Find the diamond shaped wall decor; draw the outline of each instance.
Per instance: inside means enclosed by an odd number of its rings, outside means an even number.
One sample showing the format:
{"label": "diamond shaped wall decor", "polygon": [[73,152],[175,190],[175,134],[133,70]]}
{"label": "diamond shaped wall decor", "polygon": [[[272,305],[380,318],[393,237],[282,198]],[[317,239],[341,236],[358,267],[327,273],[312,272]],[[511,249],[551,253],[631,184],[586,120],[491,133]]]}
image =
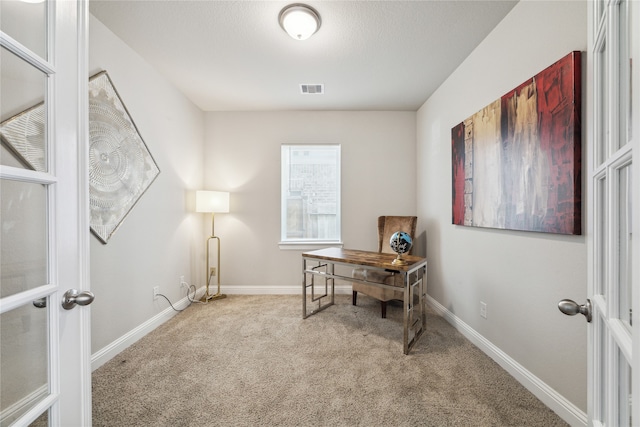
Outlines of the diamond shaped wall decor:
{"label": "diamond shaped wall decor", "polygon": [[156,178],[160,171],[105,70],[89,78],[89,136],[90,140],[89,159],[90,203],[90,222],[91,230],[97,238],[106,244],[116,231],[133,207]]}

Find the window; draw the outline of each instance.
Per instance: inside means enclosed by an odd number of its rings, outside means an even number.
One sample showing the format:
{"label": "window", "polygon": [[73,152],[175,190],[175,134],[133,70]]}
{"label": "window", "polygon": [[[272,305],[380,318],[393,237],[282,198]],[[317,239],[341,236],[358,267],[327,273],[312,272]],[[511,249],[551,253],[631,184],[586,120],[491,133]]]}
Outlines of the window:
{"label": "window", "polygon": [[288,145],[281,146],[281,244],[340,244],[341,238],[340,211],[340,144]]}

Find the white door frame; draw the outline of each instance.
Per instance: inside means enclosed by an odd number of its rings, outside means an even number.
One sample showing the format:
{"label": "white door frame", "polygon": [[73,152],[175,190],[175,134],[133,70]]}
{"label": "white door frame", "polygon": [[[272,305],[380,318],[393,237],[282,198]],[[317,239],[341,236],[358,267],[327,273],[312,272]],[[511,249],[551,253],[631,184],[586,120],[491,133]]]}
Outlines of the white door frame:
{"label": "white door frame", "polygon": [[44,397],[17,420],[18,424],[29,423],[48,410],[49,426],[90,426],[92,422],[91,406],[90,321],[89,306],[66,310],[61,307],[62,295],[70,288],[89,290],[89,224],[88,157],[88,1],[82,0],[48,1],[46,6],[47,58],[42,58],[5,33],[0,34],[0,41],[3,46],[48,76],[46,85],[47,173],[8,166],[0,166],[0,175],[4,179],[37,183],[46,186],[47,201],[48,259],[48,283],[43,283],[35,289],[19,292],[2,299],[2,314],[20,306],[30,305],[33,300],[48,296],[47,308],[48,358],[49,386]]}
{"label": "white door frame", "polygon": [[[634,152],[640,152],[640,84],[638,59],[640,59],[640,2],[632,0],[635,11],[630,15],[631,41],[629,56],[637,61],[632,72],[632,117],[633,139],[624,147],[619,147],[621,117],[625,117],[624,95],[628,92],[624,74],[621,80],[619,52],[625,41],[620,39],[619,9],[624,0],[597,0],[588,2],[587,103],[587,149],[586,164],[588,235],[588,297],[593,305],[593,320],[588,329],[588,425],[593,426],[615,426],[628,424],[625,412],[631,402],[633,425],[640,425],[640,264],[632,262],[631,300],[632,316],[618,302],[626,295],[620,285],[619,266],[620,257],[619,220],[620,216],[617,208],[621,202],[618,171],[632,161]],[[640,206],[640,168],[637,160],[632,163],[631,194],[633,210],[631,217],[631,231],[640,229],[638,210]],[[640,253],[640,238],[630,241],[635,260]],[[620,392],[629,389],[629,377],[632,391],[629,402],[620,398]],[[620,375],[627,363],[631,368],[631,375]]]}
{"label": "white door frame", "polygon": [[[89,0],[68,1],[56,1],[56,23],[58,30],[56,40],[56,64],[59,74],[76,78],[65,79],[63,84],[56,82],[56,100],[61,101],[53,106],[56,123],[56,163],[65,164],[73,159],[74,166],[64,170],[57,170],[59,180],[65,190],[74,191],[74,195],[60,193],[56,207],[58,251],[68,264],[59,269],[59,300],[67,289],[90,290],[89,261],[89,226],[88,123],[88,70]],[[59,421],[60,426],[75,425],[90,426],[92,422],[91,403],[91,349],[90,306],[64,310],[58,300],[55,306],[60,311],[59,337],[60,395],[57,415],[53,410],[52,418]],[[61,103],[73,93],[73,106]],[[74,219],[64,225],[60,220],[64,215]],[[76,199],[74,204],[66,204],[66,199]]]}
{"label": "white door frame", "polygon": [[633,227],[636,235],[632,247],[635,261],[632,266],[633,292],[632,304],[634,325],[632,350],[633,354],[632,368],[633,368],[632,382],[633,398],[632,403],[633,407],[632,416],[635,424],[640,423],[640,262],[638,262],[640,255],[640,203],[640,149],[640,2],[635,0],[635,8],[632,18],[632,30],[631,39],[636,42],[631,48],[631,55],[635,62],[632,74],[632,81],[633,93],[631,101],[632,105],[632,115],[634,134],[634,146],[633,146],[635,161],[633,169],[633,189],[632,193],[634,214],[633,219]]}

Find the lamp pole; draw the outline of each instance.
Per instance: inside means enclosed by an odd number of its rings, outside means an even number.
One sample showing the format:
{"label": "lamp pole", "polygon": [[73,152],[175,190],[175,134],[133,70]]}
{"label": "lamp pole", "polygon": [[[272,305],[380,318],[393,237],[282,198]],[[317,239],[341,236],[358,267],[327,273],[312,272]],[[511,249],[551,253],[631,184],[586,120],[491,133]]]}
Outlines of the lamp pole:
{"label": "lamp pole", "polygon": [[[206,289],[204,294],[200,300],[204,302],[211,300],[226,298],[226,295],[221,293],[220,284],[220,238],[215,235],[215,212],[224,213],[229,212],[229,192],[211,191],[202,190],[196,192],[196,212],[211,212],[211,234],[206,241]],[[217,263],[215,268],[210,267],[210,248],[212,239],[217,240]],[[217,275],[217,292],[212,295],[209,290],[212,275]]]}
{"label": "lamp pole", "polygon": [[[212,213],[212,230],[211,235],[206,242],[206,256],[207,260],[206,275],[207,279],[206,282],[206,291],[201,300],[205,302],[211,300],[221,299],[226,298],[226,295],[221,293],[220,284],[220,237],[215,236],[214,227],[215,213]],[[217,243],[217,259],[216,270],[211,269],[210,264],[210,240],[215,239]],[[215,274],[217,277],[217,292],[212,295],[209,292],[211,276]]]}

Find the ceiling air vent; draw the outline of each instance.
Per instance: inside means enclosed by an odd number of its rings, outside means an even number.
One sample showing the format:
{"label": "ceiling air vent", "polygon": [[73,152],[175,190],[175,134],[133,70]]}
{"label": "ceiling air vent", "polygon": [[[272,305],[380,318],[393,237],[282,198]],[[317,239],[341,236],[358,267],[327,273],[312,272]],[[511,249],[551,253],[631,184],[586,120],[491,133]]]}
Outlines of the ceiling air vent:
{"label": "ceiling air vent", "polygon": [[302,94],[323,94],[324,92],[324,85],[322,84],[300,84],[301,95]]}

